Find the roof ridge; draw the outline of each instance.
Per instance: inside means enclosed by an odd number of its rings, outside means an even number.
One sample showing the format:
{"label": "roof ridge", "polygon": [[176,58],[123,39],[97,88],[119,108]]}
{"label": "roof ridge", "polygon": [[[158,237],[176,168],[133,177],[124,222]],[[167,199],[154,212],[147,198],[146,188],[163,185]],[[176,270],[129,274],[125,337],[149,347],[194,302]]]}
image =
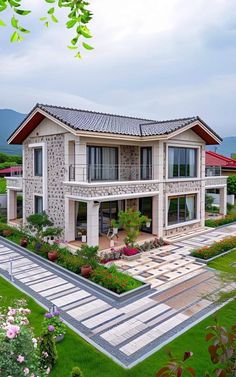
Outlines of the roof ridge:
{"label": "roof ridge", "polygon": [[[122,118],[126,118],[140,120],[156,123],[158,121],[156,121],[152,119],[141,118],[132,116],[129,116],[111,113],[102,112],[90,110],[73,108],[61,106],[44,104],[37,103],[36,106],[37,107],[41,108],[42,107],[48,107],[62,109],[67,110],[78,111],[95,114],[99,114],[103,115],[114,116]],[[150,124],[148,123],[143,123],[146,124]]]}
{"label": "roof ridge", "polygon": [[180,118],[165,120],[160,120],[149,123],[145,123],[141,124],[143,123],[140,124],[141,126],[146,125],[151,125],[161,123],[165,123],[179,121],[183,121],[181,120],[185,121],[194,119],[198,119],[198,116],[193,116],[191,117]]}

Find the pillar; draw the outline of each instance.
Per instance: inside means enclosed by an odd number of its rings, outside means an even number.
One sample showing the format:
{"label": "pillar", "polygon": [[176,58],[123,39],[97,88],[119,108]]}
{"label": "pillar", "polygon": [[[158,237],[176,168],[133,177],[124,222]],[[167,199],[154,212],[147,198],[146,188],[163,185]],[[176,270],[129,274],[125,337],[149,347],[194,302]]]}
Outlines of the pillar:
{"label": "pillar", "polygon": [[9,189],[7,191],[7,221],[13,220],[17,218],[17,191],[16,191]]}
{"label": "pillar", "polygon": [[224,188],[220,188],[220,206],[219,210],[220,214],[225,216],[227,213],[227,186],[222,187]]}
{"label": "pillar", "polygon": [[96,246],[99,245],[99,211],[100,203],[98,202],[91,201],[87,202],[87,241],[88,245],[92,246]]}
{"label": "pillar", "polygon": [[67,242],[74,241],[75,239],[75,201],[68,199],[70,198],[65,198],[65,239]]}

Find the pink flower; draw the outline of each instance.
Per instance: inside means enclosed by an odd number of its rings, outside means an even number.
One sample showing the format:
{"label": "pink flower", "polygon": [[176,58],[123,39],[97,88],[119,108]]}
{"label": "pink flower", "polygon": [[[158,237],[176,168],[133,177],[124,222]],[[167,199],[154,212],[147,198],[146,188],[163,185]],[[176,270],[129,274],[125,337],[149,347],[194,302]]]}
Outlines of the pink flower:
{"label": "pink flower", "polygon": [[8,329],[6,335],[9,339],[14,339],[16,335],[15,331],[12,329]]}
{"label": "pink flower", "polygon": [[47,376],[50,372],[50,367],[48,367],[46,371]]}
{"label": "pink flower", "polygon": [[14,309],[9,307],[9,311],[8,311],[7,315],[12,316],[14,316],[16,314],[16,310]]}
{"label": "pink flower", "polygon": [[25,358],[23,357],[25,356],[19,355],[17,359],[18,362],[20,363],[24,362]]}
{"label": "pink flower", "polygon": [[28,375],[29,373],[29,369],[28,368],[24,368],[23,372],[24,372],[25,375]]}

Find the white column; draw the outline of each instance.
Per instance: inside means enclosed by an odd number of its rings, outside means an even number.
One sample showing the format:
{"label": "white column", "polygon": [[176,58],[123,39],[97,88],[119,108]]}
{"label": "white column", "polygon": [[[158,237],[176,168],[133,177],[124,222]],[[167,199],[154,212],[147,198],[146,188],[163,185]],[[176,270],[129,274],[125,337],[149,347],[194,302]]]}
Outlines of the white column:
{"label": "white column", "polygon": [[220,188],[220,209],[219,207],[220,214],[224,215],[224,217],[227,213],[227,186],[222,187],[224,188]]}
{"label": "white column", "polygon": [[83,138],[78,138],[75,143],[75,180],[78,181],[87,181],[87,147],[86,142],[81,139]]}
{"label": "white column", "polygon": [[87,241],[88,245],[92,246],[96,246],[99,245],[99,203],[94,203],[93,201],[89,201],[88,203],[87,201]]}
{"label": "white column", "polygon": [[65,236],[65,240],[69,242],[75,240],[75,201],[68,199],[70,198],[65,198],[65,231],[64,229]]}
{"label": "white column", "polygon": [[13,220],[17,218],[17,191],[11,190],[12,189],[7,189],[7,221]]}
{"label": "white column", "polygon": [[164,217],[165,200],[164,187],[164,182],[163,184],[164,176],[164,152],[165,154],[164,147],[164,143],[161,141],[159,141],[158,146],[157,161],[158,169],[158,173],[157,178],[159,181],[159,194],[157,198],[157,211],[155,216],[157,216],[157,236],[159,237],[163,237]]}
{"label": "white column", "polygon": [[206,181],[205,180],[205,146],[203,146],[199,149],[199,153],[200,155],[198,159],[198,171],[201,179],[201,183],[200,192],[197,196],[197,217],[199,212],[200,216],[200,219],[201,227],[205,227],[205,194],[206,190],[205,185]]}
{"label": "white column", "polygon": [[152,230],[152,234],[157,235],[158,235],[158,195],[157,195],[153,197],[152,198]]}

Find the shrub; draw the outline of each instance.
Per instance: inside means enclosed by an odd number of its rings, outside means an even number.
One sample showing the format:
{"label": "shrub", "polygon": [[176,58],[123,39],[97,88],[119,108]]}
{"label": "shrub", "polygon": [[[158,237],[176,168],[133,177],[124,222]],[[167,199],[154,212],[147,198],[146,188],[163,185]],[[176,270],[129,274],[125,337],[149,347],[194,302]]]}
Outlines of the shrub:
{"label": "shrub", "polygon": [[51,332],[44,332],[41,336],[39,340],[39,347],[40,359],[41,369],[46,371],[46,370],[50,371],[55,365],[57,360],[57,352],[55,342],[55,340]]}
{"label": "shrub", "polygon": [[75,367],[74,367],[71,372],[71,375],[69,376],[74,377],[83,377],[83,375],[80,369],[81,368]]}
{"label": "shrub", "polygon": [[1,314],[0,319],[0,375],[3,377],[13,376],[22,377],[26,375],[26,370],[28,375],[34,376],[38,375],[43,376],[40,372],[40,364],[38,354],[37,340],[34,337],[33,331],[29,324],[28,315],[30,314],[30,310],[23,307],[25,302],[21,301],[16,303],[13,307],[6,308],[2,307],[0,309]]}
{"label": "shrub", "polygon": [[45,313],[44,318],[44,322],[43,320],[42,326],[44,333],[51,332],[54,337],[58,336],[63,335],[66,333],[66,327],[63,321],[60,317],[60,315],[59,311],[56,311],[52,313],[49,312]]}
{"label": "shrub", "polygon": [[34,232],[36,233],[36,237],[40,240],[43,236],[43,232],[45,227],[49,227],[53,226],[53,222],[49,219],[48,215],[44,212],[42,213],[33,214],[27,217],[27,221],[29,225],[29,229]]}
{"label": "shrub", "polygon": [[91,272],[90,279],[94,282],[116,293],[120,294],[129,291],[138,287],[142,285],[142,282],[139,281],[133,278],[118,271],[116,267],[112,266],[108,268],[102,267],[104,266],[100,266],[95,269]]}
{"label": "shrub", "polygon": [[93,267],[93,268],[97,266],[98,262],[98,255],[97,255],[99,247],[97,246],[90,246],[86,244],[83,244],[79,250],[77,250],[77,255],[83,263],[83,265],[89,265]]}
{"label": "shrub", "polygon": [[236,177],[235,175],[233,176],[229,176],[227,180],[227,189],[228,195],[236,195]]}
{"label": "shrub", "polygon": [[203,259],[208,259],[220,254],[221,254],[232,249],[236,247],[236,236],[234,236],[222,240],[218,242],[214,242],[211,246],[206,246],[199,249],[195,250],[191,253],[192,256],[197,257]]}
{"label": "shrub", "polygon": [[59,250],[57,261],[57,264],[75,273],[79,274],[82,266],[84,265],[84,262],[79,256],[71,254],[68,250],[68,252],[61,252],[61,250]]}
{"label": "shrub", "polygon": [[126,211],[120,211],[118,215],[119,221],[119,227],[124,229],[126,231],[127,237],[125,238],[125,242],[129,247],[133,248],[136,241],[140,232],[140,227],[146,223],[152,221],[147,217],[142,215],[140,211],[136,211],[131,208],[130,208]]}
{"label": "shrub", "polygon": [[205,225],[209,227],[213,227],[213,228],[228,224],[234,222],[236,222],[236,214],[231,214],[233,215],[227,215],[221,219],[214,219],[216,220],[210,219],[205,221]]}

